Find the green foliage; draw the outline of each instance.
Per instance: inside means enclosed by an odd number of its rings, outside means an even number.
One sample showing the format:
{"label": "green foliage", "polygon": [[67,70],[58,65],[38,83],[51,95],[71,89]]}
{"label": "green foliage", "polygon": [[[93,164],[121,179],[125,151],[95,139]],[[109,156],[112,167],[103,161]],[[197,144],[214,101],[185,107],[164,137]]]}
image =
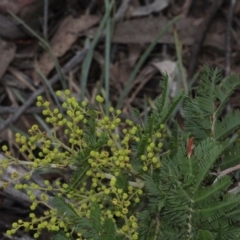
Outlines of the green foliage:
{"label": "green foliage", "polygon": [[213,70],[208,67],[205,67],[199,83],[199,88],[197,92],[197,96],[193,99],[191,96],[186,98],[184,106],[185,120],[185,131],[189,132],[197,140],[202,140],[208,137],[212,137],[217,140],[222,140],[238,129],[240,125],[239,118],[239,111],[230,112],[223,117],[222,112],[224,108],[228,99],[233,92],[236,87],[240,85],[240,78],[236,75],[231,75],[224,79],[223,79],[219,70],[215,69]]}
{"label": "green foliage", "polygon": [[220,120],[215,122],[214,132],[213,134],[215,139],[222,139],[228,136],[235,131],[239,129],[240,123],[239,124],[240,115],[240,111],[238,110],[234,110],[236,111],[230,112]]}
{"label": "green foliage", "polygon": [[[223,80],[219,71],[206,67],[199,82],[199,89],[196,93],[196,97],[188,96],[179,96],[170,100],[168,96],[169,89],[167,75],[162,80],[162,95],[155,101],[155,106],[145,125],[141,121],[139,111],[134,110],[134,115],[139,121],[135,123],[130,120],[123,121],[119,118],[120,110],[109,109],[109,114],[104,113],[100,104],[99,110],[91,109],[85,102],[79,103],[71,96],[69,90],[65,91],[66,100],[62,105],[66,112],[66,116],[61,115],[58,109],[51,109],[48,102],[39,97],[37,104],[46,108],[43,112],[46,117],[46,122],[52,124],[54,130],[52,136],[48,136],[35,125],[28,132],[32,135],[29,140],[17,133],[16,140],[20,145],[20,151],[25,153],[29,158],[29,176],[16,174],[12,174],[12,183],[16,183],[16,188],[26,190],[33,202],[30,208],[33,212],[38,204],[44,204],[50,209],[41,217],[36,217],[34,213],[30,213],[30,221],[20,221],[13,223],[12,229],[7,231],[7,235],[13,235],[19,228],[23,228],[27,231],[35,230],[35,238],[39,237],[43,228],[57,233],[53,239],[102,240],[125,240],[130,239],[153,240],[158,239],[169,240],[204,239],[209,240],[240,239],[240,194],[232,194],[232,177],[220,172],[239,163],[240,150],[238,138],[234,141],[228,139],[240,128],[240,115],[239,111],[224,112],[224,106],[236,87],[240,85],[239,77],[231,75]],[[43,167],[70,168],[73,172],[69,184],[56,181],[54,185],[48,181],[44,182],[46,188],[36,185],[18,183],[21,178],[29,179],[34,171]],[[175,122],[170,126],[171,132],[171,137],[167,136],[165,127],[172,114],[184,98],[184,130]],[[6,158],[1,164],[1,173],[11,164],[24,164],[24,161],[14,158],[4,145]],[[63,142],[59,140],[58,130],[64,129],[67,141]],[[44,190],[40,200],[35,199],[33,190]],[[96,99],[101,105],[105,99],[97,95]],[[49,198],[47,194],[50,190],[54,197]],[[37,145],[39,152],[36,156]],[[5,188],[10,183],[5,183]]]}

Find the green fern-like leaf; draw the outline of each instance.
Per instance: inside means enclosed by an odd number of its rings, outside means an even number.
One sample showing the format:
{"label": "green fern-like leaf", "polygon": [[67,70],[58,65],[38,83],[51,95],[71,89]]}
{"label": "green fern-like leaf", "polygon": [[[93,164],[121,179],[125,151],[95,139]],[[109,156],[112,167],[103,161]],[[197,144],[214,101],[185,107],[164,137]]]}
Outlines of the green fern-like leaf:
{"label": "green fern-like leaf", "polygon": [[150,239],[148,237],[150,233],[150,229],[152,228],[148,227],[151,225],[151,216],[148,210],[143,210],[145,211],[140,212],[138,218],[140,222],[139,231],[139,236],[140,240]]}
{"label": "green fern-like leaf", "polygon": [[93,202],[91,207],[90,214],[90,220],[92,223],[93,228],[97,231],[95,232],[100,232],[101,230],[101,214],[99,205],[95,202]]}
{"label": "green fern-like leaf", "polygon": [[223,139],[224,138],[235,131],[240,128],[240,111],[238,110],[234,110],[236,111],[229,112],[226,116],[221,119],[221,121],[217,121],[215,125],[214,132],[214,138],[217,140]]}
{"label": "green fern-like leaf", "polygon": [[133,117],[134,118],[138,121],[137,122],[141,123],[142,125],[142,127],[144,127],[143,124],[141,114],[139,110],[140,109],[134,108],[132,108],[132,110],[131,114]]}
{"label": "green fern-like leaf", "polygon": [[136,158],[140,158],[140,156],[144,154],[148,143],[148,135],[147,137],[144,133],[141,137],[140,141],[137,146],[136,151]]}
{"label": "green fern-like leaf", "polygon": [[[148,136],[152,136],[154,132],[155,123],[154,119],[155,120],[154,112],[148,117],[147,122],[145,128],[145,134]],[[156,115],[156,112],[155,113]]]}
{"label": "green fern-like leaf", "polygon": [[123,191],[127,191],[126,190],[128,186],[128,174],[126,173],[122,173],[121,175],[117,177],[116,181],[116,185],[115,186],[120,189],[123,189]]}
{"label": "green fern-like leaf", "polygon": [[64,231],[59,231],[55,236],[50,239],[53,240],[75,240],[71,237],[67,237]]}
{"label": "green fern-like leaf", "polygon": [[224,157],[223,155],[221,163],[218,165],[221,171],[222,171],[230,167],[232,167],[238,165],[240,162],[240,144],[238,143],[235,144],[228,147],[227,148],[224,152]]}
{"label": "green fern-like leaf", "polygon": [[62,216],[66,218],[69,218],[69,221],[71,221],[75,222],[79,220],[79,216],[76,212],[75,209],[62,198],[60,197],[54,197],[52,201],[52,204],[56,207],[58,211],[61,215]]}
{"label": "green fern-like leaf", "polygon": [[240,209],[238,208],[236,208],[236,209],[230,212],[225,214],[225,216],[228,220],[228,222],[234,224],[239,223],[240,215]]}
{"label": "green fern-like leaf", "polygon": [[183,109],[185,118],[184,127],[185,132],[191,133],[191,134],[195,139],[196,141],[205,139],[210,136],[211,130],[211,124],[210,117],[202,111],[197,100],[195,99],[191,99],[190,97],[186,97],[188,98],[185,98]]}
{"label": "green fern-like leaf", "polygon": [[194,189],[195,193],[197,189],[198,189],[209,172],[211,168],[218,158],[222,152],[224,147],[211,139],[207,139],[203,141],[194,149],[194,156],[199,163],[197,164],[195,169],[196,173],[196,176]]}
{"label": "green fern-like leaf", "polygon": [[[102,228],[101,233],[102,231],[101,236],[101,240],[114,240],[121,239],[116,236],[116,228],[114,223],[113,220],[108,218],[108,219],[105,220],[103,225]],[[122,238],[121,238],[122,240],[124,239]]]}
{"label": "green fern-like leaf", "polygon": [[208,230],[200,230],[199,233],[199,239],[206,240],[214,240],[214,237],[212,233]]}
{"label": "green fern-like leaf", "polygon": [[232,74],[224,79],[215,89],[215,93],[216,97],[220,100],[220,104],[217,109],[215,113],[215,114],[217,118],[220,117],[228,99],[232,94],[236,88],[236,87],[240,86],[240,79],[238,75]]}
{"label": "green fern-like leaf", "polygon": [[160,82],[160,86],[162,89],[162,93],[160,98],[157,98],[155,104],[158,110],[162,113],[162,112],[166,107],[166,102],[170,100],[168,99],[169,87],[169,83],[168,76],[169,75],[165,74],[164,73],[162,81]]}
{"label": "green fern-like leaf", "polygon": [[223,192],[227,191],[231,184],[231,179],[229,176],[225,176],[221,178],[216,182],[216,183],[211,186],[204,188],[200,189],[195,196],[194,204],[198,204],[199,205],[203,204],[206,205],[213,202],[217,202],[220,197],[220,196]]}
{"label": "green fern-like leaf", "polygon": [[183,100],[183,96],[181,95],[179,96],[175,96],[177,97],[173,98],[172,103],[171,102],[169,109],[168,107],[168,111],[162,116],[162,123],[166,123],[170,118],[175,110],[179,105],[182,101]]}
{"label": "green fern-like leaf", "polygon": [[234,209],[240,206],[240,196],[238,195],[232,195],[228,194],[230,195],[226,195],[222,201],[217,204],[214,202],[203,208],[198,210],[196,213],[199,216],[196,216],[196,218],[204,220],[210,219],[214,220],[221,219],[227,213],[228,213],[235,210]]}
{"label": "green fern-like leaf", "polygon": [[91,220],[86,217],[83,217],[78,220],[78,224],[74,226],[74,228],[76,231],[81,233],[84,237],[86,239],[100,240],[100,235],[99,237],[100,232],[99,232],[95,229]]}
{"label": "green fern-like leaf", "polygon": [[[171,154],[162,156],[161,161],[162,165],[158,173],[144,177],[145,185],[148,195],[148,203],[145,209],[144,215],[144,219],[150,227],[148,228],[140,225],[140,231],[143,237],[139,239],[153,239],[152,229],[157,226],[154,225],[159,214],[161,221],[159,228],[160,234],[159,239],[173,240],[178,239],[182,240],[191,239],[201,240],[204,239],[240,239],[239,229],[240,219],[240,211],[238,211],[240,204],[240,195],[234,195],[228,192],[232,182],[230,177],[226,176],[218,178],[210,174],[211,170],[219,166],[222,170],[227,166],[235,165],[239,159],[240,151],[237,147],[239,145],[232,146],[226,138],[240,127],[240,114],[238,110],[233,113],[229,113],[221,119],[222,109],[235,87],[239,86],[239,80],[236,76],[227,78],[222,81],[221,71],[215,69],[205,68],[204,72],[201,77],[199,88],[196,98],[190,97],[186,98],[183,105],[185,121],[184,128],[181,138],[179,128],[172,133],[172,139],[170,144]],[[163,120],[170,103],[169,98],[163,101],[160,97],[156,105],[159,109],[153,111],[153,117],[154,121]],[[187,148],[186,144],[188,136],[194,137],[194,143],[195,147],[191,156],[187,157]],[[168,89],[166,82],[163,82],[164,89]],[[218,106],[217,101],[220,101],[220,105]],[[163,97],[167,92],[163,92]]]}
{"label": "green fern-like leaf", "polygon": [[173,126],[171,133],[170,143],[170,147],[169,147],[171,151],[170,154],[172,156],[174,156],[177,152],[180,146],[179,139],[179,130],[178,125],[175,121],[174,123]]}
{"label": "green fern-like leaf", "polygon": [[159,195],[160,191],[159,193],[159,189],[158,187],[154,181],[153,178],[147,175],[144,176],[144,177],[146,189],[147,189],[149,194],[153,196],[155,196]]}
{"label": "green fern-like leaf", "polygon": [[214,103],[216,99],[215,92],[214,94],[216,84],[222,79],[221,71],[217,69],[210,69],[210,68],[206,66],[201,76],[199,84],[199,88],[197,94],[197,99],[196,97],[199,106],[204,113],[210,115],[214,112],[215,108],[215,104]]}

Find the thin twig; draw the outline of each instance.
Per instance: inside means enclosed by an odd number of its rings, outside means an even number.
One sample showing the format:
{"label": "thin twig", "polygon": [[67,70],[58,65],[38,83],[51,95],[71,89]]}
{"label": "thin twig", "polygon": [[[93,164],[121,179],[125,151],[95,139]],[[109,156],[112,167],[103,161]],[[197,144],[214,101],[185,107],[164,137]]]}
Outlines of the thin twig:
{"label": "thin twig", "polygon": [[229,75],[229,74],[231,71],[231,31],[233,16],[233,12],[236,1],[237,0],[231,0],[229,11],[227,19],[227,27],[226,31],[225,46],[225,53],[226,51],[225,58],[225,75]]}
{"label": "thin twig", "polygon": [[117,22],[122,21],[122,20],[124,17],[129,5],[131,0],[126,0],[122,1],[122,2],[115,16],[114,17],[114,21]]}
{"label": "thin twig", "polygon": [[240,169],[240,164],[239,164],[233,167],[231,167],[222,171],[222,172],[217,173],[213,173],[213,172],[210,174],[215,175],[219,178],[228,174],[239,169]]}
{"label": "thin twig", "polygon": [[[14,107],[9,106],[5,107],[0,107],[0,114],[11,114],[16,112],[19,108],[20,107]],[[24,113],[29,114],[41,113],[43,109],[44,108],[38,107],[31,107],[27,109],[26,109]]]}
{"label": "thin twig", "polygon": [[[14,113],[11,117],[7,118],[5,121],[0,124],[0,132],[6,128],[9,125],[18,119],[35,100],[37,96],[38,96],[44,93],[45,90],[44,87],[41,87],[29,97],[29,99],[20,107],[19,107],[18,111]],[[62,70],[63,74],[66,74],[71,70],[82,62],[88,50],[89,49],[84,49],[84,50],[77,52],[75,56],[64,66]],[[52,85],[58,81],[59,80],[59,76],[60,75],[56,74],[49,80],[49,84]]]}
{"label": "thin twig", "polygon": [[197,60],[200,50],[205,38],[206,34],[214,16],[219,8],[222,4],[223,0],[214,0],[210,9],[200,28],[196,37],[196,39],[193,45],[189,62],[188,75],[188,76],[190,80],[193,76],[197,65]]}
{"label": "thin twig", "polygon": [[182,8],[182,14],[185,18],[187,16],[192,5],[192,0],[186,0]]}

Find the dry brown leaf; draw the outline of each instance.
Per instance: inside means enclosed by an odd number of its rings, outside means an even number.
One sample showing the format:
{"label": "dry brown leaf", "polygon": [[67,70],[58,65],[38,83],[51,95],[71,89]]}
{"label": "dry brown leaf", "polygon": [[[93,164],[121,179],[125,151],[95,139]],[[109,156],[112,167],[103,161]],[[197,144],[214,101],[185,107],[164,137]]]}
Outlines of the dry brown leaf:
{"label": "dry brown leaf", "polygon": [[156,67],[162,74],[166,73],[168,76],[173,77],[173,76],[175,72],[177,67],[177,63],[175,61],[167,60],[163,60],[165,61],[155,62],[151,64]]}
{"label": "dry brown leaf", "polygon": [[149,14],[159,12],[166,8],[169,4],[169,0],[155,0],[154,2],[145,6],[140,6],[133,11],[131,15],[133,17],[137,17],[148,16]]}
{"label": "dry brown leaf", "polygon": [[9,65],[13,59],[15,55],[16,47],[13,43],[7,42],[3,40],[0,40],[0,53],[1,51],[0,58],[0,77],[1,79],[3,75],[7,69]]}
{"label": "dry brown leaf", "polygon": [[[113,41],[119,43],[140,43],[140,44],[152,42],[159,32],[165,27],[168,22],[168,18],[162,17],[146,18],[135,19],[128,21],[122,22],[116,25],[116,27],[113,38]],[[191,21],[187,21],[183,19],[176,23],[179,34],[179,36],[183,30],[185,32],[184,37],[185,41],[190,42],[186,38],[190,33],[191,37],[195,31],[191,25]],[[174,43],[174,39],[171,33],[167,34],[160,39],[160,42],[167,43]],[[192,39],[189,40],[192,41]]]}
{"label": "dry brown leaf", "polygon": [[5,87],[12,87],[21,89],[25,89],[21,82],[19,82],[16,78],[16,77],[11,74],[6,73],[6,75],[5,73],[1,79],[1,85],[4,86],[4,93],[6,93]]}
{"label": "dry brown leaf", "polygon": [[[101,18],[95,15],[82,15],[82,16],[78,18],[74,18],[71,16],[67,16],[60,24],[55,34],[51,40],[50,43],[51,50],[53,54],[56,58],[63,56],[69,49],[79,36],[79,34],[93,26],[99,22],[100,19]],[[54,63],[51,56],[50,56],[48,52],[44,52],[40,58],[37,64],[37,66],[44,75],[48,75],[49,72],[53,69],[54,65]],[[36,84],[38,84],[40,79],[38,75],[35,71],[34,76],[35,85]]]}
{"label": "dry brown leaf", "polygon": [[16,21],[10,16],[4,15],[5,14],[0,14],[0,37],[3,39],[8,40],[12,40],[21,38],[26,37],[26,35],[18,26]]}
{"label": "dry brown leaf", "polygon": [[144,46],[137,44],[130,44],[128,45],[129,53],[129,59],[128,57],[129,65],[132,67],[134,67],[138,59],[141,54],[141,53],[144,49]]}
{"label": "dry brown leaf", "polygon": [[124,84],[125,84],[128,79],[130,74],[131,74],[132,68],[130,67],[128,59],[126,55],[122,53],[120,53],[120,60],[112,65],[110,70],[110,74],[112,81],[114,87],[120,92],[122,89]]}
{"label": "dry brown leaf", "polygon": [[[18,16],[26,22],[31,24],[31,20],[35,19],[37,17],[43,16],[43,10],[45,2],[45,0],[29,0],[27,1],[32,1],[32,4],[28,4],[23,6],[20,10],[18,14]],[[53,1],[58,1],[56,0],[48,0],[48,7],[50,8],[51,5]]]}
{"label": "dry brown leaf", "polygon": [[182,8],[182,15],[186,17],[188,15],[190,7],[191,7],[192,1],[193,0],[186,0]]}
{"label": "dry brown leaf", "polygon": [[13,67],[9,67],[8,70],[16,79],[17,83],[16,86],[19,86],[20,85],[22,89],[28,88],[34,92],[36,91],[36,88],[27,80],[27,76],[24,73]]}
{"label": "dry brown leaf", "polygon": [[[177,62],[170,60],[162,60],[164,61],[156,62],[152,63],[152,65],[156,67],[162,74],[167,74],[168,76],[168,81],[170,88],[170,95],[171,97],[175,97],[179,92],[179,90],[183,88],[182,81],[178,81],[177,77],[177,73],[178,69]],[[186,69],[183,70],[186,71]]]}
{"label": "dry brown leaf", "polygon": [[236,15],[240,13],[240,1],[236,1],[236,3],[234,9],[234,14]]}
{"label": "dry brown leaf", "polygon": [[17,13],[25,6],[29,5],[38,0],[0,0],[0,11],[3,12],[12,12],[16,14]]}
{"label": "dry brown leaf", "polygon": [[[121,22],[115,26],[116,27],[113,38],[113,42],[117,43],[128,44],[132,43],[138,44],[151,43],[156,37],[159,32],[165,27],[169,20],[161,15],[160,17],[148,18],[144,18],[134,19],[129,21]],[[184,18],[179,20],[176,24],[179,40],[185,45],[192,45],[195,40],[201,22],[194,21],[190,18]],[[211,32],[208,33],[204,43],[205,46],[212,46],[224,51],[224,34]],[[174,37],[171,30],[163,36],[159,41],[159,43],[174,44]],[[217,33],[218,39],[217,43],[215,41]]]}
{"label": "dry brown leaf", "polygon": [[157,72],[156,68],[151,65],[148,65],[144,67],[137,76],[134,81],[132,85],[132,87],[134,87],[140,84],[140,85],[143,84],[143,87]]}

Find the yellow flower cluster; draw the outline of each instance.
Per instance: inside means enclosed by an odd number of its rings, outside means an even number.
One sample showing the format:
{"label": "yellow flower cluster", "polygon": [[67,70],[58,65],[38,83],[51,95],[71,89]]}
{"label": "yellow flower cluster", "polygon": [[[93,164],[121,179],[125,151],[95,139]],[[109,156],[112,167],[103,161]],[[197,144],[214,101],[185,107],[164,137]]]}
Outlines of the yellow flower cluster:
{"label": "yellow flower cluster", "polygon": [[[16,189],[26,190],[32,203],[30,208],[33,212],[39,204],[44,204],[50,209],[41,217],[36,217],[34,213],[30,213],[30,221],[28,222],[21,220],[12,224],[12,229],[7,231],[7,235],[14,235],[18,229],[23,227],[26,230],[35,230],[35,238],[40,236],[42,229],[46,228],[50,231],[57,231],[61,229],[65,230],[67,237],[73,234],[71,227],[71,220],[58,215],[57,210],[49,203],[50,199],[47,193],[51,192],[57,195],[66,198],[77,214],[81,217],[89,217],[91,207],[93,203],[97,202],[102,210],[101,218],[102,222],[107,218],[111,218],[116,224],[118,234],[122,235],[129,239],[138,239],[138,222],[136,214],[130,210],[138,204],[139,204],[144,193],[144,186],[143,182],[139,181],[139,175],[134,168],[132,163],[139,160],[141,166],[140,171],[151,174],[156,169],[160,167],[159,154],[162,148],[162,138],[163,124],[152,136],[147,139],[147,146],[143,154],[138,158],[133,152],[132,144],[138,144],[141,140],[143,132],[142,127],[129,120],[123,122],[120,118],[121,110],[116,110],[112,107],[109,108],[110,116],[108,116],[101,110],[96,110],[88,106],[85,101],[79,103],[76,98],[70,96],[70,91],[66,90],[64,94],[65,100],[62,104],[62,109],[54,108],[52,109],[49,102],[44,100],[40,95],[37,99],[37,106],[44,107],[42,113],[46,118],[46,122],[52,125],[53,129],[51,133],[43,132],[37,125],[33,125],[29,130],[30,137],[28,138],[18,133],[16,135],[16,141],[20,146],[20,151],[28,157],[28,161],[20,161],[12,156],[6,145],[1,149],[5,152],[6,158],[0,165],[0,176],[10,163],[26,164],[30,169],[27,174],[21,175],[14,173],[12,177]],[[69,167],[75,170],[76,159],[79,155],[79,152],[87,153],[86,170],[84,178],[77,188],[71,188],[68,184],[57,181],[53,184],[45,180],[45,187],[41,187],[36,184],[22,184],[19,179],[24,178],[29,181],[34,170],[44,167],[49,167],[62,168]],[[122,176],[126,176],[127,182],[124,187],[119,184]],[[34,192],[36,190],[42,191],[40,199],[36,199]],[[95,100],[100,104],[104,102],[104,99],[98,95]],[[103,137],[107,138],[97,147],[96,143]],[[79,240],[84,239],[81,232],[77,233]],[[62,97],[62,92],[58,91],[57,96]],[[116,221],[116,219],[121,219],[121,221]],[[62,133],[66,136],[63,138]]]}

